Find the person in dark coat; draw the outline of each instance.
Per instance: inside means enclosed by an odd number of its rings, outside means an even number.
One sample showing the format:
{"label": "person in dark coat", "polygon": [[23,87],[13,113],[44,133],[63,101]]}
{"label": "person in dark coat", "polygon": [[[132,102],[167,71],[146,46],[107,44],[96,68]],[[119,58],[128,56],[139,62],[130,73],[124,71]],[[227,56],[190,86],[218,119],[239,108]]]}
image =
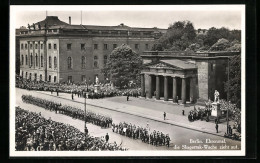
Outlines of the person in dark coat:
{"label": "person in dark coat", "polygon": [[186,111],[182,110],[182,114],[184,117],[185,112]]}
{"label": "person in dark coat", "polygon": [[127,101],[129,101],[129,95],[127,95]]}
{"label": "person in dark coat", "polygon": [[74,100],[74,97],[72,92],[72,100]]}
{"label": "person in dark coat", "polygon": [[216,127],[216,133],[218,133],[218,124],[216,123],[215,129]]}
{"label": "person in dark coat", "polygon": [[163,117],[164,115],[164,121],[166,118],[166,112],[164,112]]}
{"label": "person in dark coat", "polygon": [[109,141],[109,137],[108,132],[105,137],[107,143]]}

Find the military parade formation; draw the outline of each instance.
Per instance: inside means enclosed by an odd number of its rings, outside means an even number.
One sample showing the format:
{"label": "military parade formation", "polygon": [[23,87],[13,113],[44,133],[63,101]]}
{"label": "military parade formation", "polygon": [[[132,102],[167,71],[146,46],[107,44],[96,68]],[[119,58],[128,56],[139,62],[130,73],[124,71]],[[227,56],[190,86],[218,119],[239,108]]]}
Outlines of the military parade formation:
{"label": "military parade formation", "polygon": [[150,128],[148,123],[146,127],[137,126],[134,124],[123,122],[118,123],[120,124],[112,124],[112,131],[121,135],[123,135],[133,139],[140,139],[142,142],[156,146],[165,146],[169,147],[170,143],[170,138],[168,134],[165,134],[159,131],[153,130],[153,132],[150,132]]}
{"label": "military parade formation", "polygon": [[39,114],[32,112],[27,111],[16,106],[15,111],[16,116],[15,119],[15,147],[16,151],[116,151],[120,150],[123,151],[128,149],[123,148],[115,143],[109,143],[103,139],[99,137],[94,137],[80,131],[76,128],[68,124],[53,121],[50,119],[46,119]]}

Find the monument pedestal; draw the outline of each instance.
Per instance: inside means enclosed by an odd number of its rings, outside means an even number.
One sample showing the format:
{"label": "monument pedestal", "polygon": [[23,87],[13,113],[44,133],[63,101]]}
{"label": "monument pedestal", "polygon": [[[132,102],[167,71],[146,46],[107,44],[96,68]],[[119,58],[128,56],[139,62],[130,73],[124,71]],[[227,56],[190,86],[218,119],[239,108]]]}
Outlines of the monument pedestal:
{"label": "monument pedestal", "polygon": [[212,106],[211,116],[218,117],[220,117],[221,116],[220,103],[216,102],[214,102],[213,101]]}
{"label": "monument pedestal", "polygon": [[94,85],[94,91],[95,93],[99,93],[100,91],[100,85],[96,85],[98,84]]}

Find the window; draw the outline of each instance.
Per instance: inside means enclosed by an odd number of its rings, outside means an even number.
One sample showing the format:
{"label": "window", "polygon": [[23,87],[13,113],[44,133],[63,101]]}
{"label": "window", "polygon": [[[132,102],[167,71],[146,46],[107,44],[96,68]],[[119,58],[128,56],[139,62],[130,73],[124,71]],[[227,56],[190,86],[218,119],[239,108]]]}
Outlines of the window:
{"label": "window", "polygon": [[37,73],[35,73],[34,75],[34,79],[36,82],[37,78]]}
{"label": "window", "polygon": [[71,83],[72,81],[72,76],[68,76],[68,82]]}
{"label": "window", "polygon": [[35,44],[35,49],[39,48],[38,47],[38,44]]}
{"label": "window", "polygon": [[28,58],[26,54],[26,65],[28,65]]}
{"label": "window", "polygon": [[40,74],[40,81],[42,81],[42,74]]}
{"label": "window", "polygon": [[68,69],[72,69],[72,58],[70,57],[68,57]]}
{"label": "window", "polygon": [[24,63],[24,56],[22,54],[21,59],[21,65],[25,64]]}
{"label": "window", "polygon": [[32,44],[30,44],[30,49],[32,49]]}
{"label": "window", "polygon": [[57,48],[57,44],[54,44],[54,50],[58,49]]}
{"label": "window", "polygon": [[57,32],[57,29],[54,29],[53,32]]}
{"label": "window", "polygon": [[48,47],[48,49],[51,49],[51,44],[49,42]]}
{"label": "window", "polygon": [[49,75],[49,82],[51,82],[51,75]]}
{"label": "window", "polygon": [[41,49],[43,49],[43,44],[39,45],[41,46]]}
{"label": "window", "polygon": [[25,49],[27,49],[27,44],[25,44]]}
{"label": "window", "polygon": [[32,78],[32,74],[30,72],[29,77],[30,81]]}
{"label": "window", "polygon": [[71,44],[67,44],[67,50],[71,50]]}
{"label": "window", "polygon": [[85,44],[81,44],[81,50],[85,50]]}
{"label": "window", "polygon": [[104,58],[104,66],[107,62],[107,55],[105,55]]}
{"label": "window", "polygon": [[99,58],[96,56],[94,56],[94,60],[97,60]]}
{"label": "window", "polygon": [[30,66],[34,65],[33,64],[33,57],[31,52],[30,59]]}
{"label": "window", "polygon": [[37,67],[38,65],[38,58],[37,53],[35,57],[35,63]]}
{"label": "window", "polygon": [[139,50],[137,49],[139,49],[139,44],[135,44],[135,49]]}
{"label": "window", "polygon": [[21,49],[23,49],[23,44],[21,44]]}
{"label": "window", "polygon": [[81,66],[84,70],[86,67],[86,57],[82,56],[81,61]]}
{"label": "window", "polygon": [[49,68],[52,68],[52,65],[51,56],[49,56]]}
{"label": "window", "polygon": [[54,57],[54,67],[56,70],[57,66],[57,59],[58,58]]}
{"label": "window", "polygon": [[23,77],[23,70],[22,72],[22,79]]}
{"label": "window", "polygon": [[117,44],[113,44],[113,48],[114,50],[117,46]]}
{"label": "window", "polygon": [[104,50],[107,50],[108,49],[108,45],[106,44],[104,44]]}
{"label": "window", "polygon": [[43,67],[43,56],[42,54],[40,59],[41,59],[40,63],[41,61],[41,67]]}
{"label": "window", "polygon": [[98,49],[98,44],[94,44],[94,48],[95,50]]}
{"label": "window", "polygon": [[26,73],[26,77],[25,77],[27,80],[28,75],[27,71]]}
{"label": "window", "polygon": [[97,61],[94,61],[94,68],[97,68],[98,66],[98,65]]}
{"label": "window", "polygon": [[145,49],[148,50],[149,50],[149,45],[147,44],[145,44]]}
{"label": "window", "polygon": [[56,76],[54,76],[54,83],[56,83]]}
{"label": "window", "polygon": [[81,76],[82,81],[86,81],[86,76],[84,75]]}

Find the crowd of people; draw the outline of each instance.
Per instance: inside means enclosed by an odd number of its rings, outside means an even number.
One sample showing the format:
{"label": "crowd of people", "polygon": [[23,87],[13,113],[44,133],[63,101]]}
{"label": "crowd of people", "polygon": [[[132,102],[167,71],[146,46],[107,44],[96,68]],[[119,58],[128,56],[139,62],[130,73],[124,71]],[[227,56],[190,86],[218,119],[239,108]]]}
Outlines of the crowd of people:
{"label": "crowd of people", "polygon": [[[57,103],[52,101],[47,100],[31,96],[32,95],[22,95],[22,101],[27,103],[35,105],[46,109],[47,110],[51,111],[55,111],[55,113],[63,114],[71,117],[77,119],[84,120],[84,114],[85,114],[84,110],[79,109],[71,106],[63,105],[62,107],[61,103]],[[91,111],[87,110],[86,113],[86,122],[88,122],[102,127],[103,128],[107,128],[111,126],[113,121],[111,117],[99,114],[97,114]]]}
{"label": "crowd of people", "polygon": [[46,91],[48,91],[52,93],[54,92],[61,93],[70,93],[76,95],[74,96],[83,97],[86,92],[86,97],[90,99],[95,99],[111,97],[118,96],[131,96],[136,97],[140,96],[141,92],[141,88],[124,89],[120,90],[114,87],[113,87],[111,83],[100,83],[100,91],[98,92],[94,92],[94,83],[89,84],[83,83],[52,83],[44,81],[32,81],[28,79],[24,79],[18,76],[16,76],[16,87],[29,90]]}
{"label": "crowd of people", "polygon": [[209,116],[211,116],[211,109],[208,107],[202,108],[198,107],[197,109],[194,105],[194,110],[192,110],[189,112],[188,119],[191,123],[192,122],[196,120],[203,120],[205,117],[205,119],[208,123],[209,119]]}
{"label": "crowd of people", "polygon": [[67,124],[62,123],[53,121],[50,119],[46,119],[40,115],[40,114],[21,109],[20,107],[16,107],[15,128],[15,147],[16,151],[94,151],[107,150],[111,151],[120,150],[127,150],[116,144],[116,142],[112,143],[107,142],[103,139],[98,137],[94,137],[87,134],[82,133],[76,128]]}
{"label": "crowd of people", "polygon": [[120,122],[119,124],[112,124],[112,131],[119,134],[124,135],[131,138],[136,139],[141,139],[142,142],[150,144],[156,146],[165,146],[169,147],[170,142],[170,138],[168,134],[165,134],[159,131],[156,131],[150,132],[150,128],[148,123],[146,127],[137,126],[133,124],[124,122]]}

